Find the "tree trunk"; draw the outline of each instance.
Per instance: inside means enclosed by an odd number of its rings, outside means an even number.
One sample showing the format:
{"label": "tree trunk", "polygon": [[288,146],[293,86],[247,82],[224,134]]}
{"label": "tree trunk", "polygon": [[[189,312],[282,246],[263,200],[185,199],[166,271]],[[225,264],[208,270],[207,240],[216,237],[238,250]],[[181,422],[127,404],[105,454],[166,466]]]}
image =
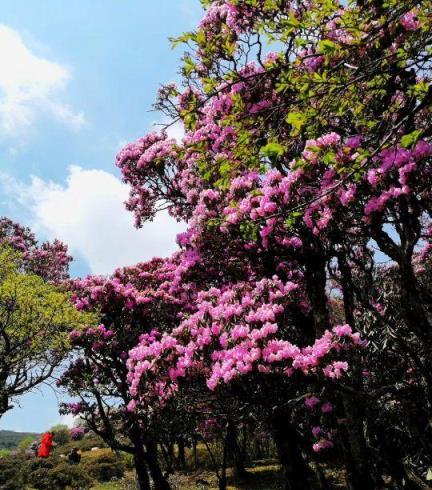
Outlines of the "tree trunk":
{"label": "tree trunk", "polygon": [[235,478],[244,479],[249,476],[245,468],[243,455],[240,447],[238,442],[237,431],[235,425],[233,421],[229,420],[227,426],[227,441],[228,450],[230,454],[232,460],[233,468],[233,474]]}
{"label": "tree trunk", "polygon": [[354,400],[345,397],[344,402],[344,407],[348,421],[347,426],[348,437],[350,449],[350,458],[348,458],[347,471],[347,484],[349,490],[373,490],[377,488],[375,479],[373,476],[374,472],[369,460],[369,456],[363,431],[363,416],[360,405]]}
{"label": "tree trunk", "polygon": [[[373,476],[375,472],[370,462],[369,454],[363,429],[364,411],[364,402],[359,399],[355,400],[346,395],[343,402],[348,421],[347,428],[350,451],[347,467],[347,478],[349,488],[353,490],[371,490],[376,488],[376,481]],[[341,283],[343,295],[345,318],[346,322],[351,325],[352,328],[356,329],[354,310],[355,312],[355,300],[352,274],[348,264],[345,252],[341,251],[338,256],[338,262],[341,273]],[[353,369],[353,386],[359,394],[362,390],[362,377],[360,368],[361,364],[358,354],[352,361]]]}
{"label": "tree trunk", "polygon": [[314,328],[314,336],[318,337],[324,334],[325,330],[329,328],[329,315],[326,291],[327,276],[326,271],[326,259],[317,246],[318,251],[311,249],[305,267],[305,277],[306,291],[312,308],[311,313],[313,318]]}
{"label": "tree trunk", "polygon": [[145,461],[145,454],[141,439],[135,435],[130,437],[133,444],[135,450],[134,455],[134,463],[137,479],[138,486],[139,490],[151,490],[149,478]]}
{"label": "tree trunk", "polygon": [[179,469],[184,470],[186,469],[185,445],[184,439],[183,438],[179,438],[178,443],[178,453],[177,464]]}
{"label": "tree trunk", "polygon": [[253,454],[253,458],[256,459],[260,460],[264,458],[264,454],[263,449],[260,441],[256,436],[253,441],[253,447],[254,445]]}
{"label": "tree trunk", "polygon": [[414,333],[428,346],[432,346],[432,330],[423,306],[424,304],[418,290],[418,283],[412,268],[412,264],[406,260],[399,262],[400,267],[401,283],[400,292],[401,290],[401,302],[402,312],[405,321],[410,330]]}
{"label": "tree trunk", "polygon": [[312,472],[305,462],[301,453],[298,441],[298,436],[295,430],[290,424],[288,417],[283,411],[277,411],[274,415],[272,420],[274,440],[277,448],[279,460],[284,472],[285,482],[284,490],[308,490],[311,488],[308,477]]}
{"label": "tree trunk", "polygon": [[228,432],[227,430],[227,435],[224,442],[223,449],[223,455],[221,473],[218,483],[219,483],[218,488],[220,490],[226,490],[227,488],[227,479],[226,470],[227,464],[228,442]]}
{"label": "tree trunk", "polygon": [[193,437],[192,442],[193,463],[194,470],[197,470],[199,462],[198,461],[197,442],[195,437]]}
{"label": "tree trunk", "polygon": [[155,490],[171,490],[170,485],[166,479],[163,474],[159,463],[158,458],[157,444],[153,441],[146,441],[146,459],[150,472],[153,482]]}
{"label": "tree trunk", "polygon": [[1,385],[0,394],[0,418],[8,411],[12,408],[13,408],[9,403],[9,398],[6,391],[6,383],[1,382],[0,387]]}

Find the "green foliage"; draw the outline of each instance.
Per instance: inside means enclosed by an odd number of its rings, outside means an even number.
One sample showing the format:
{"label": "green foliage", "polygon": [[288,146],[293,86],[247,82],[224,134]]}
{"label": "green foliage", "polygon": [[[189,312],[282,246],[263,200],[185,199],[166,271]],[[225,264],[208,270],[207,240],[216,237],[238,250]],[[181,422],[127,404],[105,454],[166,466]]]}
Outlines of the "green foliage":
{"label": "green foliage", "polygon": [[125,474],[126,466],[119,456],[118,460],[114,453],[108,452],[101,453],[99,453],[94,456],[90,453],[81,464],[86,474],[98,481],[104,482],[105,481],[109,481],[113,478],[120,478]]}
{"label": "green foliage", "polygon": [[20,458],[13,458],[9,456],[0,458],[0,488],[3,490],[22,490],[24,487],[24,473],[22,470],[23,460]]}
{"label": "green foliage", "polygon": [[103,448],[107,448],[107,444],[99,437],[95,435],[90,435],[86,434],[81,440],[77,441],[72,440],[63,445],[56,447],[55,451],[60,454],[67,454],[75,447],[82,452],[86,452],[91,450],[91,448],[96,447]]}
{"label": "green foliage", "polygon": [[332,55],[337,49],[337,45],[329,39],[325,39],[325,40],[320,41],[318,47],[318,52],[324,54],[328,54]]}
{"label": "green foliage", "polygon": [[5,330],[12,342],[26,341],[29,354],[32,352],[36,354],[45,348],[56,349],[60,352],[68,348],[67,333],[74,328],[78,328],[86,322],[86,316],[76,310],[69,300],[69,294],[57,287],[44,281],[41,277],[34,274],[22,272],[22,262],[19,254],[7,247],[0,247],[0,307],[3,314],[10,311],[12,316]]}
{"label": "green foliage", "polygon": [[408,148],[412,146],[416,143],[420,136],[422,132],[421,130],[416,130],[406,135],[404,135],[401,139],[401,144],[404,148]]}
{"label": "green foliage", "polygon": [[78,312],[70,300],[70,294],[61,288],[45,281],[40,276],[25,271],[21,255],[9,247],[2,245],[0,251],[0,368],[5,375],[0,386],[0,416],[11,408],[10,402],[17,396],[25,393],[50,377],[53,371],[69,350],[68,334],[71,330],[82,328],[85,324],[94,323],[95,316]]}
{"label": "green foliage", "polygon": [[112,462],[98,462],[93,465],[87,466],[83,466],[86,473],[96,480],[102,482],[106,482],[111,480],[114,478],[120,478],[124,476],[125,470],[125,465],[120,462],[110,463]]}
{"label": "green foliage", "polygon": [[293,127],[292,134],[293,136],[299,134],[305,124],[307,119],[305,115],[306,114],[304,114],[300,112],[291,112],[287,115],[286,120],[286,122]]}
{"label": "green foliage", "polygon": [[240,224],[239,228],[242,235],[245,239],[251,240],[253,241],[257,239],[258,234],[259,230],[256,224],[252,222],[248,221],[247,221]]}
{"label": "green foliage", "polygon": [[18,447],[19,452],[24,453],[27,448],[32,444],[35,439],[33,436],[30,435],[26,437],[19,442]]}
{"label": "green foliage", "polygon": [[54,465],[42,465],[28,475],[29,481],[36,490],[50,490],[54,489],[59,490],[63,490],[67,488],[71,490],[85,490],[91,488],[93,481],[87,474],[86,470],[79,465],[72,465],[65,461],[61,461]]}
{"label": "green foliage", "polygon": [[274,142],[269,143],[261,148],[262,155],[263,154],[271,159],[279,157],[283,155],[285,151],[284,147],[278,143]]}
{"label": "green foliage", "polygon": [[135,464],[133,455],[129,453],[121,453],[122,461],[125,466],[127,470],[132,470],[135,468]]}
{"label": "green foliage", "polygon": [[54,426],[49,430],[54,433],[54,439],[53,437],[54,442],[58,444],[63,445],[69,442],[71,438],[70,437],[70,430],[67,426],[62,424],[59,424]]}

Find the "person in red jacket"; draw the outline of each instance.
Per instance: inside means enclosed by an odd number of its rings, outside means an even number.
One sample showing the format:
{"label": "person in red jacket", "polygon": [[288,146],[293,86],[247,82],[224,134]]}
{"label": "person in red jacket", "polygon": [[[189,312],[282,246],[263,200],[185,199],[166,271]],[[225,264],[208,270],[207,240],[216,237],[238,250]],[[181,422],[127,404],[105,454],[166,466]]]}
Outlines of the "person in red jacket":
{"label": "person in red jacket", "polygon": [[38,456],[42,458],[48,458],[54,444],[53,442],[53,438],[54,434],[52,432],[48,432],[42,435],[41,444],[38,452]]}

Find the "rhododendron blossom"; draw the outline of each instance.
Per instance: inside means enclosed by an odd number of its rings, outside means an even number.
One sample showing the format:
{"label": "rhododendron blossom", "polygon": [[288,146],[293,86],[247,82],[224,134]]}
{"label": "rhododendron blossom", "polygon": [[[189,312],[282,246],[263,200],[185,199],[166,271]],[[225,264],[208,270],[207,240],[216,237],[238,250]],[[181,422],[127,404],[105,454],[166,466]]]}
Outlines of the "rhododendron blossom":
{"label": "rhododendron blossom", "polygon": [[[185,135],[177,142],[164,131],[148,134],[120,151],[115,161],[131,191],[126,204],[138,227],[164,209],[188,227],[177,237],[178,251],[170,257],[118,270],[110,277],[93,277],[69,282],[74,304],[83,311],[103,310],[101,323],[70,334],[71,345],[97,366],[102,358],[121,368],[121,416],[125,426],[137,423],[143,430],[185,409],[203,416],[192,425],[204,434],[218,433],[222,445],[228,419],[254,412],[272,435],[284,473],[286,488],[313,488],[305,456],[308,446],[317,464],[329,454],[347,471],[346,488],[373,490],[381,485],[383,469],[393,468],[394,486],[403,486],[414,467],[405,473],[407,462],[425,462],[419,479],[426,475],[431,459],[427,437],[432,391],[431,359],[430,276],[432,241],[431,190],[431,44],[427,21],[432,15],[430,2],[322,1],[205,0],[205,13],[197,28],[174,42],[186,42],[180,83],[167,85],[159,91],[156,107],[170,120],[182,124]],[[93,391],[109,384],[101,368],[94,369],[85,380]],[[66,373],[70,383],[80,385],[85,363],[77,360]]]}

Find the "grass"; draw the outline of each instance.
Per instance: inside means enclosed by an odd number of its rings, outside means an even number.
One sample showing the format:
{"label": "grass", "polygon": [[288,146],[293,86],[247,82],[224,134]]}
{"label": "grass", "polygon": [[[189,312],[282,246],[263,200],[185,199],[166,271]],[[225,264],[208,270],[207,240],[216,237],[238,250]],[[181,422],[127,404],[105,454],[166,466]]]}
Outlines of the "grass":
{"label": "grass", "polygon": [[[274,464],[265,464],[248,468],[250,477],[247,481],[241,482],[237,482],[233,480],[230,469],[227,470],[228,478],[228,483],[227,490],[278,490],[282,489],[281,476],[278,465]],[[217,478],[212,471],[205,470],[189,473],[177,473],[169,478],[173,490],[218,490]],[[101,483],[93,487],[92,490],[119,490],[132,489],[133,473],[129,473],[124,480],[117,482]]]}
{"label": "grass", "polygon": [[95,486],[92,487],[92,490],[123,490],[124,488],[124,483],[120,482],[116,482],[100,483]]}

